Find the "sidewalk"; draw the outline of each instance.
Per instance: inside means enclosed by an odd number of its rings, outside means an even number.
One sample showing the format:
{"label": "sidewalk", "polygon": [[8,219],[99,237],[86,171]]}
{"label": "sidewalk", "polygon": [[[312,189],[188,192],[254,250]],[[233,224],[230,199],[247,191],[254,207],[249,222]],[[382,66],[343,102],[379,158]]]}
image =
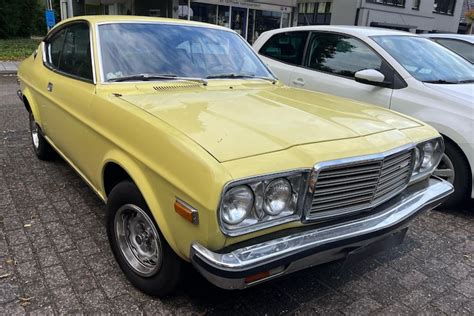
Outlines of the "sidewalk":
{"label": "sidewalk", "polygon": [[0,75],[12,74],[16,74],[19,66],[20,62],[12,61],[0,61]]}

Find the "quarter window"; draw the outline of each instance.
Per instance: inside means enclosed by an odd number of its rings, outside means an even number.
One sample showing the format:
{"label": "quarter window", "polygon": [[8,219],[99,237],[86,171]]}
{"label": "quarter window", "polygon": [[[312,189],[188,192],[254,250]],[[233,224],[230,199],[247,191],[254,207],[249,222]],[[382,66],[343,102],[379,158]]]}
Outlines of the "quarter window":
{"label": "quarter window", "polygon": [[301,65],[303,56],[304,48],[308,34],[307,32],[289,32],[285,33],[281,33],[273,35],[264,45],[260,50],[260,54],[283,62],[292,64],[297,65]]}
{"label": "quarter window", "polygon": [[89,29],[88,25],[84,23],[78,23],[66,28],[56,37],[49,43],[49,64],[54,68],[66,74],[84,79],[91,80],[93,79]]}
{"label": "quarter window", "polygon": [[308,49],[306,66],[316,70],[349,77],[354,77],[355,72],[366,69],[375,69],[384,73],[383,60],[367,46],[357,39],[343,35],[327,33],[313,33],[311,37]]}

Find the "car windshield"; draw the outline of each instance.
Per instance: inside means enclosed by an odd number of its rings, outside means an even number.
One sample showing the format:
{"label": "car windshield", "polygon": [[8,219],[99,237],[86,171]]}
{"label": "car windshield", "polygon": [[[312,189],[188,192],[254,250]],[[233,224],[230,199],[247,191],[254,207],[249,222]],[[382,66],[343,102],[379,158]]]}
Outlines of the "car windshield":
{"label": "car windshield", "polygon": [[416,79],[424,82],[435,83],[464,83],[473,82],[474,78],[474,66],[464,59],[448,49],[425,38],[410,36],[373,36],[372,39],[376,42],[394,58]]}
{"label": "car windshield", "polygon": [[242,38],[233,32],[224,30],[210,28],[161,23],[144,23],[116,23],[99,25],[99,37],[103,81],[170,80],[184,78],[222,78],[237,79],[248,78],[275,79]]}

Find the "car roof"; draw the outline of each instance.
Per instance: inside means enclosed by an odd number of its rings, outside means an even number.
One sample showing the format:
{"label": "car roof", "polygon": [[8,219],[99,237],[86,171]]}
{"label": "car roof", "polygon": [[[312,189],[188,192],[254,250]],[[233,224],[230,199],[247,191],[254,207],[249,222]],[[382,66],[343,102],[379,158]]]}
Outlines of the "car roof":
{"label": "car roof", "polygon": [[277,33],[291,31],[328,31],[344,33],[356,36],[363,37],[385,35],[393,35],[416,36],[416,34],[390,29],[381,28],[373,27],[353,26],[337,25],[313,25],[309,26],[305,26],[291,27],[273,30],[267,33]]}
{"label": "car roof", "polygon": [[432,38],[436,38],[455,39],[465,41],[474,44],[474,35],[458,34],[453,34],[445,33],[447,34],[439,33],[431,33],[427,34],[420,34],[424,37]]}
{"label": "car roof", "polygon": [[228,31],[235,32],[231,29],[216,25],[201,22],[178,19],[164,18],[144,16],[115,15],[91,15],[89,16],[79,16],[71,18],[66,19],[57,24],[55,28],[60,25],[76,21],[87,21],[92,24],[113,23],[127,23],[125,22],[136,23],[140,22],[147,23],[168,23],[170,24],[181,25],[203,27]]}

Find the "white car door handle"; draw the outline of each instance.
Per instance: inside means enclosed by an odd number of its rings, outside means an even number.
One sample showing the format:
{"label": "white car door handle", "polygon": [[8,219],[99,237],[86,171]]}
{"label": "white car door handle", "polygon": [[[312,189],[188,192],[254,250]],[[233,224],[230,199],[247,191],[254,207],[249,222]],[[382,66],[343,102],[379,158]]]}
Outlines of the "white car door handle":
{"label": "white car door handle", "polygon": [[298,78],[294,80],[293,79],[293,84],[297,85],[298,86],[304,86],[305,84],[304,80],[302,78]]}

